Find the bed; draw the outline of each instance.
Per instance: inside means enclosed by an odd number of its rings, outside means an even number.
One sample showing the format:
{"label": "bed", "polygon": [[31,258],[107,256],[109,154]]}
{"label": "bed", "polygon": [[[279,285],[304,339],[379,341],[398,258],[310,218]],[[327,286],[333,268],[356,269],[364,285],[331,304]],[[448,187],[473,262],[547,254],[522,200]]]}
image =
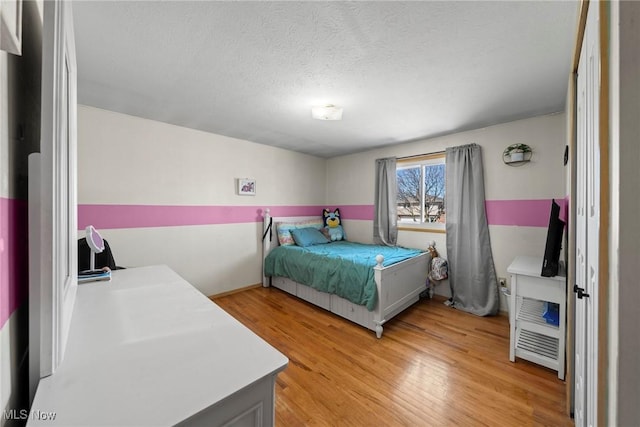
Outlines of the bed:
{"label": "bed", "polygon": [[[300,224],[300,228],[306,227],[305,224],[321,222],[322,218],[309,216],[289,217],[271,217],[269,209],[265,209],[263,216],[263,286],[267,287],[272,286],[291,294],[375,332],[378,339],[382,337],[384,324],[398,314],[419,300],[419,295],[426,290],[426,279],[431,258],[429,253],[417,250],[409,250],[403,255],[388,247],[372,245],[329,243],[322,246],[322,250],[312,251],[307,248],[286,247],[278,243],[277,226],[281,224]],[[349,268],[350,273],[343,277],[332,277],[337,272],[331,271],[332,281],[323,285],[317,278],[321,275],[327,276],[326,270],[315,271],[317,265],[335,265],[336,261],[323,247],[350,251],[346,246],[369,250],[366,261],[370,264],[366,271],[353,272],[359,267]],[[339,295],[339,288],[344,287],[351,289],[346,282],[358,280],[366,274],[368,284],[363,285],[366,289],[360,292],[353,290],[345,296]],[[288,269],[281,264],[275,265],[288,258],[295,258],[299,256],[307,262],[305,266]],[[318,257],[326,256],[325,261]],[[302,251],[308,255],[299,255]],[[290,272],[297,269],[297,274]]]}

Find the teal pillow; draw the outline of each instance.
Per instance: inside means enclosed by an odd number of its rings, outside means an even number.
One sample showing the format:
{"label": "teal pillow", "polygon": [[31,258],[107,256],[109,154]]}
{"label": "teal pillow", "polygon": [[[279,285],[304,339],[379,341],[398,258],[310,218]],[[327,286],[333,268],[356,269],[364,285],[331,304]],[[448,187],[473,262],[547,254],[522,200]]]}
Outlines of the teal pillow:
{"label": "teal pillow", "polygon": [[310,228],[291,229],[290,232],[297,246],[305,247],[320,244],[325,244],[330,242],[318,229],[309,227]]}
{"label": "teal pillow", "polygon": [[313,219],[294,222],[279,222],[275,223],[277,232],[278,241],[281,246],[295,245],[293,238],[290,231],[293,229],[312,228],[321,229],[324,225],[322,218]]}

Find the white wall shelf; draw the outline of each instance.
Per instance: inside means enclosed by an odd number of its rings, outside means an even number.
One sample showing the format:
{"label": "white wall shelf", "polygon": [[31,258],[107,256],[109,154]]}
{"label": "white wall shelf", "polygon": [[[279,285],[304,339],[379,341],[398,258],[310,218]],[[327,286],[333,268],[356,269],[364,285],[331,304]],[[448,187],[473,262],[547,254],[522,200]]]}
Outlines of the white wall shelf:
{"label": "white wall shelf", "polygon": [[[541,277],[542,259],[538,257],[519,256],[515,258],[507,270],[511,275],[511,307],[515,307],[510,314],[510,361],[515,362],[517,357],[528,360],[540,365],[556,370],[560,379],[564,379],[565,373],[566,312],[566,280],[564,276]],[[555,303],[559,305],[559,326],[548,323],[543,317],[545,302]]]}

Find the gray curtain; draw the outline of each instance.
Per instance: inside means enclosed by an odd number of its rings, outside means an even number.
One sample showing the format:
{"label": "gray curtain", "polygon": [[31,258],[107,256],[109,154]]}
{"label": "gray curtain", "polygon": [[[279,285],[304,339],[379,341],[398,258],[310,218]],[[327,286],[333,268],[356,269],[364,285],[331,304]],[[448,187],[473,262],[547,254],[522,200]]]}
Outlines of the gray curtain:
{"label": "gray curtain", "polygon": [[397,200],[396,158],[376,159],[375,209],[373,237],[376,244],[391,246],[395,246],[397,241]]}
{"label": "gray curtain", "polygon": [[446,198],[445,203],[447,252],[449,267],[449,282],[451,287],[453,307],[481,316],[498,314],[499,306],[498,284],[492,254],[485,207],[484,182],[481,147],[475,144],[446,148]]}

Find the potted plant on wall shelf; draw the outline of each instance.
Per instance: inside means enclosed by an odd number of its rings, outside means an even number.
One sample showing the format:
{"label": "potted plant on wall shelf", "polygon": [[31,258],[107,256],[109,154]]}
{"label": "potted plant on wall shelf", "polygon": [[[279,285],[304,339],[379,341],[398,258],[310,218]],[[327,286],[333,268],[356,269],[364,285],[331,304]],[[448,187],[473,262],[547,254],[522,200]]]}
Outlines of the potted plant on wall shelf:
{"label": "potted plant on wall shelf", "polygon": [[510,145],[506,148],[503,154],[503,160],[507,163],[526,162],[530,160],[532,151],[530,146],[524,144],[519,143]]}

